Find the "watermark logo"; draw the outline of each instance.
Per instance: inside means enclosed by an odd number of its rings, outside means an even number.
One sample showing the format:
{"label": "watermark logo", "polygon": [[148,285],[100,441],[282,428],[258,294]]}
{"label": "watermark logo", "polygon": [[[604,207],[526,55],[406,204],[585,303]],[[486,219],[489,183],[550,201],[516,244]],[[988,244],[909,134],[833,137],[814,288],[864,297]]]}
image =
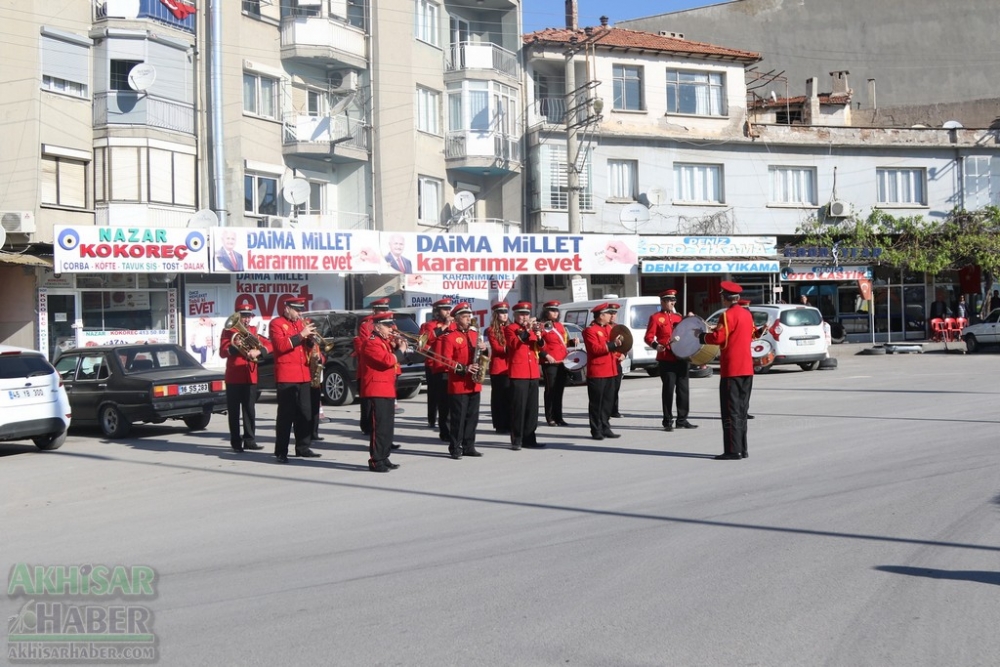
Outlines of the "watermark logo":
{"label": "watermark logo", "polygon": [[61,565],[34,565],[19,562],[10,569],[7,592],[11,599],[22,601],[18,613],[8,619],[8,637],[7,658],[12,663],[66,663],[96,662],[105,663],[154,662],[158,656],[158,642],[153,630],[153,612],[146,603],[156,597],[156,572],[149,566]]}

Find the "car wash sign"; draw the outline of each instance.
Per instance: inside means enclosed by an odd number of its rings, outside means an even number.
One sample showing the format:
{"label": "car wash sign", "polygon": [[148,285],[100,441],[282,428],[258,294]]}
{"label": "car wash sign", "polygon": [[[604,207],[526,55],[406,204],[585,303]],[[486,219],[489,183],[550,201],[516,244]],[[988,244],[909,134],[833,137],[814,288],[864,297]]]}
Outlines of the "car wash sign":
{"label": "car wash sign", "polygon": [[208,252],[205,233],[201,230],[176,228],[138,227],[113,227],[97,226],[73,227],[55,226],[55,235],[53,272],[57,274],[68,273],[204,273],[209,271]]}
{"label": "car wash sign", "polygon": [[641,263],[641,273],[646,274],[777,274],[779,270],[779,262],[775,260],[729,260],[677,259],[647,260],[643,259]]}
{"label": "car wash sign", "polygon": [[789,266],[781,270],[781,280],[792,282],[817,281],[850,281],[866,279],[870,280],[872,276],[871,266],[811,266]]}
{"label": "car wash sign", "polygon": [[715,258],[737,258],[776,257],[777,237],[766,236],[639,236],[638,253],[640,257]]}

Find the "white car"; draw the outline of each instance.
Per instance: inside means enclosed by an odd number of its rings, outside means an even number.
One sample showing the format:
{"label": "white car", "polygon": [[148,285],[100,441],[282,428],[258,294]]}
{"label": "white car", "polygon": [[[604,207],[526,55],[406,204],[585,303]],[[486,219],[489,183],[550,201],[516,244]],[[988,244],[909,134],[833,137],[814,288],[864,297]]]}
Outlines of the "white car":
{"label": "white car", "polygon": [[[767,327],[761,338],[764,343],[757,346],[764,354],[755,358],[755,373],[767,373],[774,365],[798,364],[804,371],[818,370],[822,361],[827,358],[830,341],[830,328],[817,308],[803,305],[769,304],[756,304],[747,306],[754,319],[754,327]],[[719,309],[706,320],[709,326],[716,325],[725,309]]]}
{"label": "white car", "polygon": [[40,450],[55,450],[64,443],[71,420],[71,410],[68,398],[60,376],[40,352],[29,349],[4,345],[0,345],[0,441],[31,439]]}
{"label": "white car", "polygon": [[980,351],[985,346],[991,346],[1000,343],[1000,309],[995,309],[987,315],[984,321],[964,327],[961,333],[961,337],[964,341],[968,352],[973,353]]}

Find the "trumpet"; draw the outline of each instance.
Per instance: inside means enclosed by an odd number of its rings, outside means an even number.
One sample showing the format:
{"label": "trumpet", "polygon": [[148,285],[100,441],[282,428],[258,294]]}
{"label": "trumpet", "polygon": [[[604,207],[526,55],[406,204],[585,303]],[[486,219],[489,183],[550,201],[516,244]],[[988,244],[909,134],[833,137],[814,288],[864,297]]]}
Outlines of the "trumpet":
{"label": "trumpet", "polygon": [[232,346],[237,348],[242,356],[252,363],[257,363],[249,357],[249,352],[256,349],[263,355],[266,351],[260,340],[242,323],[240,313],[235,311],[224,323],[224,329],[234,331],[231,341]]}

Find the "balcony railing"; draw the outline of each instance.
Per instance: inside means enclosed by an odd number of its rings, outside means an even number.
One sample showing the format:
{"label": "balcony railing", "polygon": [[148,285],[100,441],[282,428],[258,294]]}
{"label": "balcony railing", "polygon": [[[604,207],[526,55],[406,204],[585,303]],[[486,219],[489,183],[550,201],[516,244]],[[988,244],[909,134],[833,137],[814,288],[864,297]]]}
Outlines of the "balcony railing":
{"label": "balcony railing", "polygon": [[182,103],[132,91],[108,91],[95,94],[93,102],[93,127],[103,127],[109,125],[138,125],[166,129],[193,135],[195,130],[195,115],[193,105]]}
{"label": "balcony railing", "polygon": [[349,212],[333,211],[316,214],[298,214],[296,224],[299,228],[314,229],[359,230],[367,230],[374,229],[371,220],[367,214]]}
{"label": "balcony railing", "polygon": [[495,229],[485,233],[510,234],[517,234],[521,233],[521,224],[520,222],[494,218],[488,218],[484,219],[462,219],[453,223],[448,226],[448,233],[469,233],[470,225],[476,225],[477,233],[483,233],[484,226],[491,226]]}
{"label": "balcony railing", "polygon": [[534,113],[536,117],[548,124],[563,124],[566,111],[566,101],[564,97],[543,97],[536,99],[534,106]]}
{"label": "balcony railing", "polygon": [[456,159],[481,157],[516,162],[521,162],[521,153],[520,140],[515,136],[498,132],[462,131],[449,132],[446,138],[445,159]]}
{"label": "balcony railing", "polygon": [[476,69],[483,70],[492,70],[515,79],[519,78],[518,58],[516,54],[492,43],[461,42],[452,45],[447,53],[445,66],[447,72]]}
{"label": "balcony railing", "polygon": [[340,61],[338,54],[345,54],[349,58],[341,62],[356,66],[362,63],[367,63],[367,37],[364,31],[341,21],[322,17],[287,17],[281,22],[280,43],[283,51],[299,49],[321,50],[329,55],[330,59]]}
{"label": "balcony railing", "polygon": [[291,115],[284,117],[284,141],[285,145],[294,143],[311,144],[340,145],[366,151],[368,147],[367,135],[364,121],[341,114],[336,116],[313,116]]}
{"label": "balcony railing", "polygon": [[[94,5],[94,14],[96,22],[111,19],[150,19],[193,34],[195,30],[197,13],[191,13],[184,19],[177,18],[164,3],[159,0],[95,0]],[[203,11],[207,10],[203,3]],[[191,7],[195,3],[191,2]]]}

